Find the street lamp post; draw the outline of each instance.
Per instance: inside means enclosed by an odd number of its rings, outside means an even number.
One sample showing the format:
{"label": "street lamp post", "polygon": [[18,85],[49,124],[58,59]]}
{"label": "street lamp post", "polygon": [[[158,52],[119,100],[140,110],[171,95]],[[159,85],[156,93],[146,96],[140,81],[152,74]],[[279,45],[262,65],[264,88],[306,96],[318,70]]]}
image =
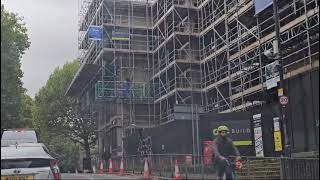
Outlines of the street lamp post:
{"label": "street lamp post", "polygon": [[[275,40],[273,44],[273,48],[274,54],[276,54],[277,64],[280,80],[278,86],[278,95],[280,101],[280,96],[284,96],[285,93],[284,88],[284,80],[283,65],[281,53],[280,34],[280,28],[278,10],[277,0],[273,0],[273,10],[274,14],[273,15],[275,23]],[[281,105],[279,101],[279,107],[280,117],[279,117],[282,123],[283,132],[284,138],[284,149],[283,153],[285,157],[286,156],[290,155],[289,150],[290,146],[289,144],[289,140],[287,130],[287,123],[285,113],[286,108],[285,105]]]}

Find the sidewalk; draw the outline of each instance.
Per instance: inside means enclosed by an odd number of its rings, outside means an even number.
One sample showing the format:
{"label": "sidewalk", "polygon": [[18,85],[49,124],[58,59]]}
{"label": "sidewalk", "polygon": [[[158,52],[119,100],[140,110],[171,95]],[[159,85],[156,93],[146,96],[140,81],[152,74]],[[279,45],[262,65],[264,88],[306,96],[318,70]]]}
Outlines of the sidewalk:
{"label": "sidewalk", "polygon": [[[116,179],[135,180],[139,180],[144,179],[143,176],[139,175],[131,174],[126,174],[123,176],[119,176],[119,175],[115,173],[116,174],[100,174],[82,173],[77,173],[79,174],[72,173],[72,174],[67,173],[63,173],[62,175],[61,173],[61,179],[66,180],[106,180],[110,179],[111,180]],[[151,178],[149,179],[153,179],[155,178]]]}
{"label": "sidewalk", "polygon": [[[193,180],[204,179],[213,180],[217,179],[217,176],[214,174],[188,174],[187,176],[184,174],[180,174],[182,180],[183,179],[195,179]],[[165,176],[161,176],[158,174],[151,174],[150,177],[150,179],[159,180],[171,180],[175,179],[173,177]],[[126,175],[133,176],[141,177],[141,179],[143,179],[143,175],[138,174],[134,174],[130,173]]]}

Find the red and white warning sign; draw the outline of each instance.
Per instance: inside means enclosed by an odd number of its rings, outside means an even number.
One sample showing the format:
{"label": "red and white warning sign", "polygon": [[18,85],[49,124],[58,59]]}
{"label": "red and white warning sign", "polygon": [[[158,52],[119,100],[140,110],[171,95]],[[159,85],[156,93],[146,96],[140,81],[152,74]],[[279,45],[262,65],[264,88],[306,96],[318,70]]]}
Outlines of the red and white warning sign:
{"label": "red and white warning sign", "polygon": [[281,96],[279,99],[280,104],[285,105],[288,103],[288,97],[286,96]]}

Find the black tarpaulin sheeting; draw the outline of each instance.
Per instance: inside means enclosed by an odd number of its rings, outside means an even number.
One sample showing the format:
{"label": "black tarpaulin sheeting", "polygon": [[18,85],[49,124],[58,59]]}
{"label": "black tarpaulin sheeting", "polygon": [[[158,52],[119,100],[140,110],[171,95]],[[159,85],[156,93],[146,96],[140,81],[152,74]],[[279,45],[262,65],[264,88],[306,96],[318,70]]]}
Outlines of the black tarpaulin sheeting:
{"label": "black tarpaulin sheeting", "polygon": [[[148,129],[143,130],[141,134],[143,138],[151,137],[152,154],[174,153],[181,154],[192,154],[192,121],[187,119],[184,120],[177,120],[159,127]],[[237,121],[231,124],[237,126],[242,129],[250,128],[250,113],[246,112],[237,112],[235,113],[217,114],[213,113],[209,113],[204,115],[200,117],[199,122],[199,143],[201,155],[204,147],[203,142],[214,138],[212,134],[212,129],[219,124],[220,120],[224,121],[223,124],[228,121]],[[138,132],[129,137],[125,138],[124,143],[124,147],[126,155],[132,155],[141,154],[138,152],[139,136]],[[240,152],[244,155],[252,155],[253,151],[253,145],[243,146],[239,148]],[[243,135],[238,134],[239,140],[252,140],[251,133]]]}

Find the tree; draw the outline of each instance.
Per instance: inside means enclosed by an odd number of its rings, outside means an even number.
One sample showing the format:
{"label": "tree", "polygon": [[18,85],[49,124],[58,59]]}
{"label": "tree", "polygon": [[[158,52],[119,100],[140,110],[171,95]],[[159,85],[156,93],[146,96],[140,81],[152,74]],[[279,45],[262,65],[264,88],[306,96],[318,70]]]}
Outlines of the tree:
{"label": "tree", "polygon": [[32,98],[25,93],[22,93],[21,96],[22,111],[22,115],[23,119],[21,121],[21,127],[30,128],[32,128],[33,127],[32,122],[33,117],[32,116],[33,100]]}
{"label": "tree", "polygon": [[27,34],[27,30],[24,23],[21,22],[23,18],[20,18],[15,14],[6,11],[3,5],[1,5],[1,123],[3,128],[12,128],[16,127],[21,126],[21,122],[24,119],[23,114],[23,109],[21,100],[21,96],[25,91],[22,86],[21,77],[22,79],[23,74],[21,70],[21,65],[20,60],[26,49],[28,49],[30,45]]}
{"label": "tree", "polygon": [[95,132],[96,124],[94,120],[90,117],[82,117],[77,114],[74,108],[78,102],[74,98],[65,96],[65,93],[68,87],[76,73],[79,67],[79,61],[74,61],[74,62],[65,64],[61,69],[57,68],[49,78],[46,84],[37,94],[35,98],[35,105],[33,109],[34,125],[38,130],[43,141],[47,142],[51,141],[49,137],[54,137],[63,134],[71,140],[76,143],[81,145],[85,151],[87,158],[90,158],[90,148],[95,144],[97,137]]}
{"label": "tree", "polygon": [[73,141],[80,144],[84,149],[86,154],[86,156],[89,160],[91,163],[91,155],[90,150],[96,143],[97,138],[96,133],[96,123],[90,114],[81,115],[77,114],[74,108],[76,104],[72,104],[72,107],[70,107],[65,116],[58,117],[55,121],[50,122],[50,127],[54,127],[65,130],[65,134],[67,134],[71,139]]}
{"label": "tree", "polygon": [[77,164],[79,160],[79,146],[74,143],[68,138],[66,138],[62,133],[61,135],[53,136],[54,137],[50,138],[50,142],[47,145],[47,146],[51,153],[55,158],[59,160],[59,165],[61,173],[62,172],[69,172],[67,171],[73,172],[77,168]]}

